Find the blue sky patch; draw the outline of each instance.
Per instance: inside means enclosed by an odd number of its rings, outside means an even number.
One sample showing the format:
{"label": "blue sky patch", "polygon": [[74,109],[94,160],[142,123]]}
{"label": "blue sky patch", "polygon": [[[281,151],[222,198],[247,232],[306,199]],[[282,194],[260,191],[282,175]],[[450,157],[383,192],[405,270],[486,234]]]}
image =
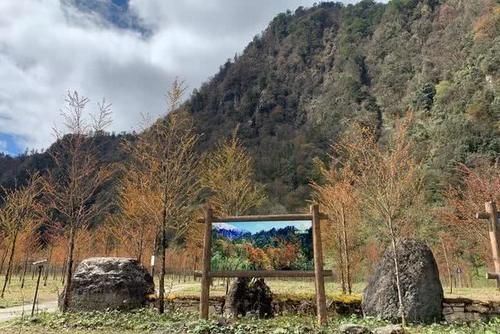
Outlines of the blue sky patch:
{"label": "blue sky patch", "polygon": [[23,153],[23,150],[18,143],[19,138],[15,135],[3,133],[0,133],[0,152],[13,156],[19,155],[19,154]]}
{"label": "blue sky patch", "polygon": [[129,0],[71,0],[76,8],[84,12],[97,14],[104,20],[117,28],[139,32],[142,36],[147,37],[153,33],[148,27],[144,26],[139,17],[134,12],[129,9]]}

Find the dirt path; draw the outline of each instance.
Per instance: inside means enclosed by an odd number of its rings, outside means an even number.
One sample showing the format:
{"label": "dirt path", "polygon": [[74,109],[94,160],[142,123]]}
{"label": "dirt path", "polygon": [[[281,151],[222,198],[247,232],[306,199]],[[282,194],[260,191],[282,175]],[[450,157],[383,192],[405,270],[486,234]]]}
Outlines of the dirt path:
{"label": "dirt path", "polygon": [[[29,317],[31,314],[32,304],[26,304],[24,305],[0,309],[0,322],[8,321],[22,316]],[[50,301],[42,301],[36,306],[35,312],[56,312],[58,309],[57,304],[57,300]],[[190,286],[188,285],[178,285],[171,288],[166,287],[166,292],[169,293],[180,291]]]}
{"label": "dirt path", "polygon": [[[26,316],[30,316],[31,314],[32,304],[26,304],[24,305],[0,309],[0,322],[8,321],[19,317]],[[53,300],[55,301],[50,301],[42,302],[36,306],[35,312],[53,312],[57,311],[57,300]]]}

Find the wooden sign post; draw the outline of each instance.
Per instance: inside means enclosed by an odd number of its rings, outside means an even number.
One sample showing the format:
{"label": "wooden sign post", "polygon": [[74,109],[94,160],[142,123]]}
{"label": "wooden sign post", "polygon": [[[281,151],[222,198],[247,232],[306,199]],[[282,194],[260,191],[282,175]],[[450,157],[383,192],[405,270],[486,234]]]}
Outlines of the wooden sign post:
{"label": "wooden sign post", "polygon": [[487,273],[487,279],[495,279],[497,283],[497,289],[500,289],[500,229],[499,218],[495,202],[494,201],[490,201],[485,203],[485,212],[476,213],[476,219],[488,219],[488,224],[489,234],[491,245],[492,255],[494,264],[495,272],[491,273],[492,272]]}
{"label": "wooden sign post", "polygon": [[38,293],[42,272],[44,265],[47,261],[46,258],[45,260],[41,260],[33,263],[33,265],[38,267],[38,275],[33,302],[31,314],[31,318],[32,317],[34,316],[35,308],[37,301]]}
{"label": "wooden sign post", "polygon": [[313,205],[310,207],[312,218],[313,246],[314,259],[315,279],[316,296],[317,310],[317,315],[319,324],[323,325],[327,323],[326,306],[326,299],[324,283],[323,268],[322,241],[321,243],[320,216],[319,209],[318,205]]}
{"label": "wooden sign post", "polygon": [[200,318],[203,319],[208,320],[209,310],[209,302],[210,280],[211,252],[212,226],[212,209],[208,206],[205,211],[205,224],[203,253],[202,274],[201,285],[200,308]]}
{"label": "wooden sign post", "polygon": [[[329,218],[325,215],[320,213],[318,205],[312,205],[310,214],[278,215],[245,216],[225,217],[214,217],[211,209],[208,206],[205,211],[205,216],[203,222],[205,227],[204,232],[202,273],[195,272],[195,276],[201,276],[200,317],[202,319],[208,320],[209,314],[209,303],[210,279],[217,277],[314,277],[316,296],[318,323],[322,325],[327,324],[326,299],[324,281],[324,276],[332,276],[332,271],[327,271],[323,270],[323,261],[321,235],[320,220]],[[249,222],[266,222],[289,221],[312,221],[314,265],[314,271],[261,270],[253,271],[221,271],[211,272],[211,265],[212,223],[233,223],[242,221]]]}

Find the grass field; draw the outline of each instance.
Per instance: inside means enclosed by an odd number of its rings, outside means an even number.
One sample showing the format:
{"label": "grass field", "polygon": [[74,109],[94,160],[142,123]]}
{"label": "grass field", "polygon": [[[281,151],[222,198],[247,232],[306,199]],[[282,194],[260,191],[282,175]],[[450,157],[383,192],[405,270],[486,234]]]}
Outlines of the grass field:
{"label": "grass field", "polygon": [[[209,321],[199,321],[196,311],[177,310],[161,316],[150,310],[143,310],[132,313],[121,313],[117,312],[69,314],[63,315],[59,313],[51,314],[42,313],[33,318],[20,319],[0,324],[0,333],[11,334],[17,333],[50,334],[70,333],[107,334],[149,333],[206,334],[240,334],[245,333],[262,334],[336,333],[338,326],[344,323],[352,323],[365,324],[372,329],[385,323],[372,319],[350,318],[332,318],[328,326],[322,328],[316,327],[316,319],[311,316],[281,316],[268,320],[259,320],[249,317],[232,322],[222,321],[216,319]],[[423,327],[417,326],[409,328],[409,333],[420,334],[448,333],[459,334],[480,333],[487,334],[500,333],[500,319],[487,323],[477,323],[469,325],[436,325]],[[267,279],[267,282],[277,298],[290,298],[297,299],[314,298],[314,285],[311,281],[297,280]],[[4,298],[0,300],[0,307],[7,307],[32,302],[35,283],[29,276],[24,289],[20,290],[20,280],[14,276]],[[199,296],[200,283],[189,278],[181,280],[169,278],[165,286],[169,294],[169,298]],[[446,296],[500,301],[500,293],[492,286],[457,289],[455,294]],[[62,284],[60,278],[53,279],[50,277],[47,286],[40,285],[40,301],[56,300],[58,292],[62,290]],[[341,296],[338,283],[326,282],[328,299],[359,299],[365,284],[354,284],[352,297]],[[211,296],[224,296],[226,286],[224,280],[216,280],[211,288]]]}
{"label": "grass field", "polygon": [[[266,281],[277,298],[291,298],[296,299],[313,298],[315,293],[314,284],[311,280],[300,280],[266,279]],[[7,288],[4,298],[0,298],[0,308],[16,306],[31,303],[33,299],[36,282],[36,276],[33,280],[30,274],[26,279],[24,289],[20,289],[21,283],[19,277],[14,276]],[[451,295],[448,288],[444,287],[445,297],[462,297],[486,301],[500,301],[500,293],[494,288],[494,282],[478,282],[478,288],[455,288]],[[169,298],[182,297],[195,297],[199,296],[200,290],[200,281],[194,281],[192,277],[178,279],[169,277],[166,281],[166,289],[169,294]],[[47,281],[47,287],[40,283],[39,298],[40,302],[56,300],[63,287],[60,277],[54,278],[50,277]],[[331,299],[346,298],[341,293],[339,284],[327,280],[326,285],[327,297]],[[224,296],[226,289],[226,283],[222,280],[216,280],[211,288],[211,296]],[[365,284],[363,283],[356,283],[353,287],[353,298],[360,298]],[[4,283],[1,279],[0,283]]]}
{"label": "grass field", "polygon": [[[159,315],[151,310],[142,310],[137,312],[127,313],[112,312],[102,313],[95,312],[89,313],[57,314],[41,314],[33,319],[19,320],[0,324],[0,333],[9,334],[29,333],[34,334],[86,333],[91,334],[158,333],[195,334],[241,334],[245,333],[264,334],[338,333],[337,329],[341,324],[350,323],[362,324],[372,329],[387,324],[374,319],[348,318],[337,317],[330,319],[328,326],[317,327],[315,317],[309,316],[280,316],[267,320],[261,320],[250,317],[235,320],[225,319],[215,319],[208,321],[199,321],[196,313],[183,311],[172,311],[164,315]],[[409,334],[436,334],[440,333],[459,334],[470,334],[474,333],[489,334],[495,334],[500,332],[500,318],[487,323],[475,323],[468,325],[451,325],[411,326],[406,329]]]}
{"label": "grass field", "polygon": [[[25,279],[25,285],[23,289],[21,289],[21,284],[20,277],[16,276],[13,276],[10,283],[5,291],[4,298],[0,298],[0,308],[4,308],[22,305],[33,302],[34,295],[36,284],[36,276],[33,280],[31,275],[28,275]],[[48,278],[46,287],[41,280],[38,297],[39,302],[56,300],[58,295],[63,287],[60,277],[56,277],[56,279]],[[4,277],[1,277],[0,282],[3,287]]]}
{"label": "grass field", "polygon": [[[266,282],[276,296],[283,298],[289,297],[298,299],[303,298],[314,298],[315,290],[313,281],[295,280],[266,279]],[[482,287],[470,288],[454,288],[451,295],[447,287],[443,287],[444,292],[446,297],[454,298],[459,297],[474,299],[485,301],[500,301],[500,292],[496,290],[494,282],[487,282],[484,284],[478,284]],[[196,281],[179,282],[170,280],[167,284],[167,292],[171,288],[170,298],[175,297],[199,296],[200,290],[200,283]],[[328,298],[333,299],[338,298],[342,296],[340,284],[327,280],[325,287]],[[220,280],[216,280],[212,286],[210,292],[210,296],[225,296],[226,286],[224,281]],[[353,286],[353,296],[360,298],[366,283],[355,283]]]}

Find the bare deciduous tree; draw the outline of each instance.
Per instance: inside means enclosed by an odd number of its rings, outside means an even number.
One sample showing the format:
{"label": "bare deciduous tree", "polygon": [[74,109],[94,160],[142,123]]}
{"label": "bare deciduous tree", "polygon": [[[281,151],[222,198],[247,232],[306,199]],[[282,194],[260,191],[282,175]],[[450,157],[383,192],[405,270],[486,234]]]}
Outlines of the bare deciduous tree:
{"label": "bare deciduous tree", "polygon": [[105,201],[95,201],[96,196],[113,176],[113,170],[110,165],[100,162],[98,158],[98,145],[96,140],[111,121],[110,105],[103,100],[102,103],[98,103],[98,116],[90,116],[90,120],[85,118],[85,109],[89,100],[75,92],[68,92],[66,100],[66,108],[61,111],[65,127],[63,131],[55,130],[57,143],[48,151],[56,168],[49,170],[45,182],[45,188],[48,205],[54,212],[55,219],[63,223],[69,235],[68,238],[65,283],[61,308],[64,313],[67,309],[69,303],[76,237],[78,230],[85,227],[108,208],[109,203]]}
{"label": "bare deciduous tree", "polygon": [[409,133],[413,120],[411,115],[406,118],[397,122],[394,130],[387,139],[386,145],[382,146],[376,140],[374,133],[365,128],[359,128],[344,140],[340,146],[347,158],[346,164],[350,166],[356,176],[355,181],[360,192],[363,206],[363,214],[379,227],[384,236],[390,240],[394,265],[400,315],[403,326],[406,325],[403,295],[400,279],[400,266],[397,248],[398,242],[412,224],[411,216],[423,203],[423,183],[422,162],[416,160],[412,154],[412,146]]}

